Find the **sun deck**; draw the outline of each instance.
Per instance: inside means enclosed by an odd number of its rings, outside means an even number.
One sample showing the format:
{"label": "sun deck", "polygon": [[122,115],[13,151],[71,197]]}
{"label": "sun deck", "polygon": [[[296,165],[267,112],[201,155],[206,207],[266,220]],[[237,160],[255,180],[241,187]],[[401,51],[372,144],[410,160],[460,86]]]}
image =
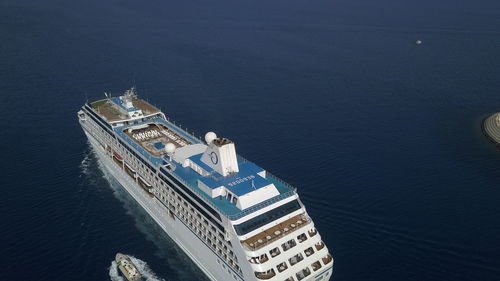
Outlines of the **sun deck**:
{"label": "sun deck", "polygon": [[[128,143],[147,159],[149,159],[154,165],[159,166],[163,163],[163,159],[161,155],[152,153],[131,136],[129,134],[126,129],[137,127],[143,125],[155,124],[159,124],[165,128],[167,134],[165,136],[169,139],[173,140],[177,137],[179,141],[181,139],[187,143],[192,144],[196,143],[200,143],[200,140],[187,133],[173,124],[166,120],[162,118],[153,118],[147,120],[143,122],[139,122],[136,124],[119,127],[114,128],[115,132],[120,136],[122,140]],[[174,144],[176,143],[174,140]]]}
{"label": "sun deck", "polygon": [[[100,115],[104,117],[108,122],[112,122],[130,119],[124,110],[120,107],[119,103],[114,102],[114,98],[110,98],[97,101],[90,104],[93,109]],[[142,99],[137,98],[131,101],[135,108],[140,109],[145,116],[153,114],[160,113],[160,110]]]}
{"label": "sun deck", "polygon": [[159,158],[165,154],[164,146],[169,143],[173,143],[177,149],[194,143],[163,124],[159,122],[151,122],[145,124],[129,127],[122,130],[126,135],[140,145],[144,149],[152,155]]}

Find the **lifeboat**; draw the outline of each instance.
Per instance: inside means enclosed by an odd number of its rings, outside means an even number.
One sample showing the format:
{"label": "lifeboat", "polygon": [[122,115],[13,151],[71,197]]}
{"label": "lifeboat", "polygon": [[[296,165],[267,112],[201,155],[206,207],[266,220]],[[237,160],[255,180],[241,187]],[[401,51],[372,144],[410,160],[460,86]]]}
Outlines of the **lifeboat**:
{"label": "lifeboat", "polygon": [[121,162],[122,160],[123,162],[123,159],[118,153],[114,152],[113,153],[114,157]]}
{"label": "lifeboat", "polygon": [[138,180],[138,182],[141,187],[146,191],[148,192],[149,196],[154,197],[153,192],[153,188],[151,184],[150,184],[145,180],[141,177],[139,175]]}
{"label": "lifeboat", "polygon": [[135,179],[136,175],[136,171],[127,163],[125,163],[126,172],[130,175],[128,176],[130,176]]}

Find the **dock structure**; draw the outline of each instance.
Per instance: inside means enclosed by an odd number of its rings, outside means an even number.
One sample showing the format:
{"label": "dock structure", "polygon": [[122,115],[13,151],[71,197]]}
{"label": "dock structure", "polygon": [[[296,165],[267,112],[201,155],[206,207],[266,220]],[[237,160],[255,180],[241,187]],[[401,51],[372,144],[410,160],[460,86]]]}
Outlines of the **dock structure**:
{"label": "dock structure", "polygon": [[498,147],[500,147],[500,112],[489,116],[484,119],[482,123],[482,130],[486,137],[491,141]]}

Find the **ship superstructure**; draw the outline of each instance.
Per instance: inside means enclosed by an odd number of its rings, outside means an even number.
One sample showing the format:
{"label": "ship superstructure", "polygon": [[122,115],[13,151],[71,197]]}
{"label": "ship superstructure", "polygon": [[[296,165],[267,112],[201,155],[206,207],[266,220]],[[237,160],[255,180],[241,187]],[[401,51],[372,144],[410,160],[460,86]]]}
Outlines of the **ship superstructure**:
{"label": "ship superstructure", "polygon": [[269,280],[290,281],[329,280],[332,273],[333,260],[294,188],[257,165],[237,155],[234,142],[226,138],[220,138],[213,132],[206,133],[204,141],[190,134],[173,123],[159,109],[138,97],[133,87],[120,96],[114,98],[107,95],[105,99],[85,104],[78,113],[80,123],[101,163],[158,224],[211,280]]}

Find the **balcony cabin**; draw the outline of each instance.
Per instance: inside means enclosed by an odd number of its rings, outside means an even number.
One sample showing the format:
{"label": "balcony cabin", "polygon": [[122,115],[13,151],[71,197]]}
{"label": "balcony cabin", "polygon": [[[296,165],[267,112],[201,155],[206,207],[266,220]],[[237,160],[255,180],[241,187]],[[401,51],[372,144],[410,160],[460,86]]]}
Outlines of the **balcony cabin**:
{"label": "balcony cabin", "polygon": [[314,262],[312,265],[311,263],[311,269],[312,267],[313,271],[316,271],[322,267],[321,263],[318,261]]}
{"label": "balcony cabin", "polygon": [[307,248],[305,251],[304,249],[304,253],[306,254],[306,257],[308,257],[313,254],[314,254],[314,251],[312,247]]}
{"label": "balcony cabin", "polygon": [[297,241],[298,239],[299,243],[301,243],[307,240],[307,237],[305,233],[300,234],[298,237],[297,235]]}
{"label": "balcony cabin", "polygon": [[286,263],[287,262],[283,262],[277,265],[278,272],[280,272],[280,273],[287,269],[288,267]]}
{"label": "balcony cabin", "polygon": [[303,255],[300,253],[290,258],[289,261],[290,265],[292,266],[296,264],[304,259]]}
{"label": "balcony cabin", "polygon": [[281,245],[283,250],[286,251],[297,245],[297,244],[294,239],[292,239],[286,242]]}
{"label": "balcony cabin", "polygon": [[275,257],[279,255],[281,253],[278,247],[275,248],[271,250],[270,249],[270,253],[271,257]]}
{"label": "balcony cabin", "polygon": [[328,254],[328,255],[322,258],[322,260],[325,265],[331,262],[332,260],[332,258],[330,254]]}
{"label": "balcony cabin", "polygon": [[267,255],[268,254],[263,254],[258,257],[251,257],[249,260],[250,263],[257,264],[261,264],[267,262],[269,259]]}
{"label": "balcony cabin", "polygon": [[310,275],[311,273],[310,269],[308,267],[304,269],[297,273],[296,272],[296,276],[299,281]]}
{"label": "balcony cabin", "polygon": [[317,230],[315,229],[310,229],[308,232],[309,236],[312,237],[316,235],[317,234]]}
{"label": "balcony cabin", "polygon": [[269,279],[275,276],[276,274],[274,270],[275,269],[271,269],[265,272],[255,272],[255,275],[258,279],[265,280]]}
{"label": "balcony cabin", "polygon": [[321,241],[315,244],[316,251],[317,249],[318,251],[324,248],[325,244]]}

